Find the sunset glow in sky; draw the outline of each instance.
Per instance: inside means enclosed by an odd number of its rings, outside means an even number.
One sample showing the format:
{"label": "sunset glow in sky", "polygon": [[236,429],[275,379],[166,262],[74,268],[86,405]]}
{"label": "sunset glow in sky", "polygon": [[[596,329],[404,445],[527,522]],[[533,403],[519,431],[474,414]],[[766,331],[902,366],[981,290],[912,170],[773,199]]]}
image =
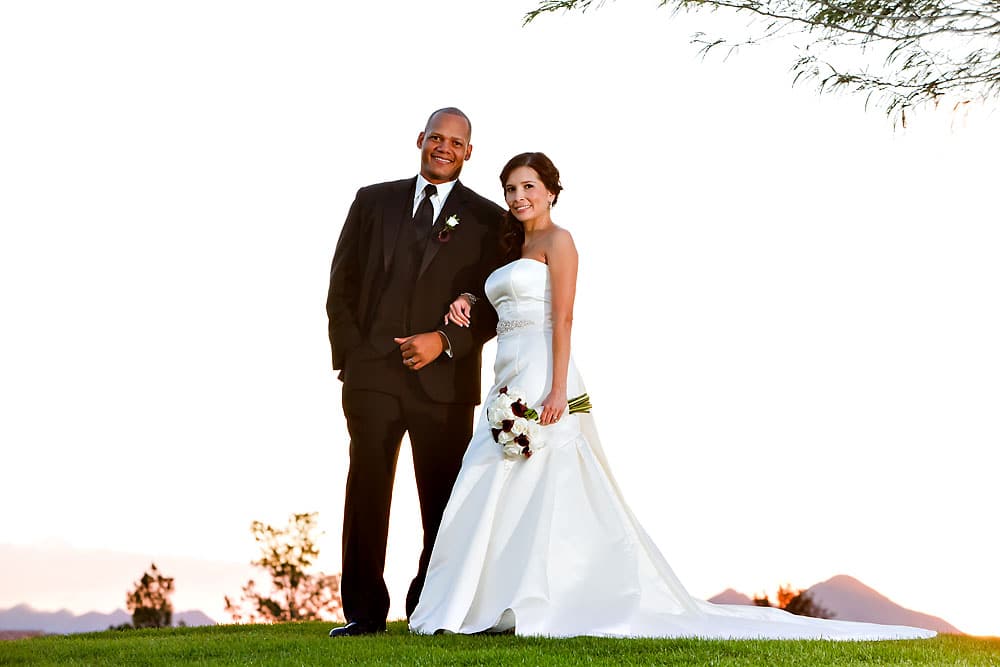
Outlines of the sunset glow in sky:
{"label": "sunset glow in sky", "polygon": [[[456,104],[473,118],[473,153],[462,182],[501,203],[498,170],[516,152],[541,149],[559,165],[565,189],[553,218],[573,233],[581,258],[573,344],[612,467],[633,510],[694,596],[709,597],[729,586],[750,594],[849,574],[906,607],[942,617],[967,633],[1000,635],[996,616],[996,472],[1000,464],[1000,231],[995,194],[1000,116],[981,105],[924,110],[900,130],[859,97],[818,96],[809,86],[791,87],[792,50],[779,44],[701,62],[688,35],[742,26],[721,14],[675,17],[652,2],[618,0],[586,14],[551,15],[523,29],[520,18],[535,2],[199,2],[59,1],[0,4],[0,340],[1,544],[100,549],[152,557],[246,564],[255,557],[250,521],[282,522],[293,512],[320,511],[323,569],[337,572],[348,446],[337,379],[329,367],[325,304],[330,258],[350,202],[359,186],[415,175],[420,161],[414,141],[431,109]],[[388,565],[394,613],[400,614],[419,546],[419,521],[409,455],[400,456]],[[110,611],[142,571],[127,571],[120,586],[58,600],[38,590],[39,607]],[[197,607],[223,621],[221,595],[239,593],[229,581],[192,590],[178,577],[177,608]],[[22,582],[0,608],[35,599]]]}

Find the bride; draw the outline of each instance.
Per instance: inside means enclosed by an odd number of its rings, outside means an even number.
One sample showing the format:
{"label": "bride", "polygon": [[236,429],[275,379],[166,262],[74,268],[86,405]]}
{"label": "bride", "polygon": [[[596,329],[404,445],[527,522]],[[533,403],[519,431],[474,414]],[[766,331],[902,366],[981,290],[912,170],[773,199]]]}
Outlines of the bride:
{"label": "bride", "polygon": [[[651,637],[889,639],[931,637],[935,632],[916,628],[801,617],[774,608],[713,604],[691,597],[630,510],[611,473],[590,413],[570,413],[567,403],[587,392],[569,351],[578,256],[570,232],[552,223],[550,212],[562,189],[557,169],[543,153],[524,153],[511,158],[500,174],[509,210],[506,239],[518,258],[496,270],[486,280],[485,293],[499,317],[494,386],[488,394],[440,525],[419,603],[410,618],[411,631],[469,633],[515,631],[517,635]],[[537,425],[530,419],[499,425],[516,398],[524,397],[520,405],[537,410]],[[475,299],[463,295],[453,303],[446,318],[467,326]]]}

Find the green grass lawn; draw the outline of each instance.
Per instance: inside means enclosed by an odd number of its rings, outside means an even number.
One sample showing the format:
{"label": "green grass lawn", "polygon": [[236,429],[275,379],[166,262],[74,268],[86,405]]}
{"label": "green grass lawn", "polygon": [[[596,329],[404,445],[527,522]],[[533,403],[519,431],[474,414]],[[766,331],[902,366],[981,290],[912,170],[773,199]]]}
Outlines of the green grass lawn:
{"label": "green grass lawn", "polygon": [[466,636],[442,635],[431,637],[409,635],[404,622],[392,623],[386,635],[332,640],[326,636],[331,624],[315,622],[266,626],[224,626],[133,631],[118,631],[62,636],[48,636],[0,642],[0,665],[174,665],[183,664],[228,665],[648,665],[746,665],[763,666],[792,665],[1000,665],[1000,640],[950,636],[924,640],[868,642],[786,641],[636,640],[583,638],[565,639],[520,638],[513,636]]}

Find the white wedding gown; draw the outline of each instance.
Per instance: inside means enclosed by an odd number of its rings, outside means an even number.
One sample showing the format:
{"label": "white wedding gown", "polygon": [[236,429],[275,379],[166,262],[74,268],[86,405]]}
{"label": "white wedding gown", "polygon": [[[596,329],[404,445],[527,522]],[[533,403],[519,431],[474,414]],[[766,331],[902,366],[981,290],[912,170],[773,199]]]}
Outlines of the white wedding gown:
{"label": "white wedding gown", "polygon": [[[801,617],[773,608],[714,604],[691,597],[629,509],[608,467],[591,414],[564,415],[558,423],[543,428],[544,444],[529,458],[507,459],[492,437],[484,406],[442,520],[419,603],[410,619],[410,629],[416,633],[504,631],[513,627],[518,635],[648,637],[885,639],[930,637],[936,633],[923,629]],[[522,390],[530,407],[538,407],[550,388],[551,333],[549,271],[545,263],[523,257],[496,270],[487,280],[486,293],[499,315],[495,383],[484,401],[487,405],[503,385]],[[574,397],[587,391],[571,359],[568,376],[568,396]]]}

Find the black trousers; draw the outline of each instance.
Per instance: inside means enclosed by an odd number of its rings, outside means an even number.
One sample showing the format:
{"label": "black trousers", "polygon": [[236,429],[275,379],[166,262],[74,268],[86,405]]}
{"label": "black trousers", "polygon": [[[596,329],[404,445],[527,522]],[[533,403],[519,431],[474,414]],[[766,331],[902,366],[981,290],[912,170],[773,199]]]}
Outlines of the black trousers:
{"label": "black trousers", "polygon": [[432,403],[418,391],[405,391],[400,395],[362,389],[351,389],[345,386],[343,390],[343,406],[350,437],[350,467],[347,479],[342,544],[343,553],[341,591],[344,613],[348,621],[379,624],[385,620],[389,609],[389,597],[383,574],[385,562],[391,499],[397,460],[403,434],[409,433],[423,528],[423,545],[417,573],[410,586],[406,601],[406,613],[409,618],[418,602],[439,525],[473,429],[474,405]]}

